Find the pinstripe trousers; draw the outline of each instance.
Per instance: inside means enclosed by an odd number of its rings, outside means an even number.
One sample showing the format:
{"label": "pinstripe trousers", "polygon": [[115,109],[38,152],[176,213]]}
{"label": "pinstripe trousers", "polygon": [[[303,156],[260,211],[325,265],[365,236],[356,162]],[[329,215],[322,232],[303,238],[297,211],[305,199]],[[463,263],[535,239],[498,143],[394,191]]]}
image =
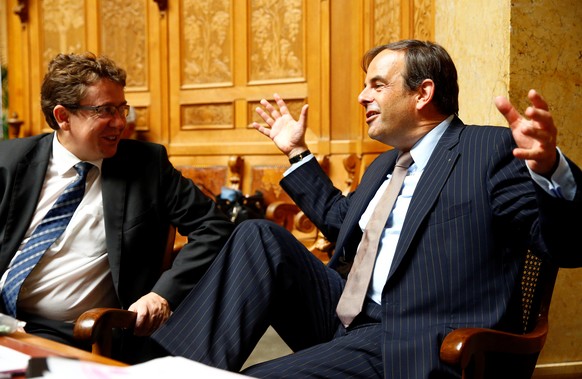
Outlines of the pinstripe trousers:
{"label": "pinstripe trousers", "polygon": [[333,378],[371,378],[383,376],[381,345],[380,305],[367,303],[364,311],[346,332],[334,312],[345,281],[336,271],[325,266],[285,229],[271,222],[263,220],[249,220],[240,224],[199,283],[175,311],[170,319],[151,337],[171,354],[181,356],[213,366],[233,371],[240,369],[270,324],[295,353],[250,367],[244,373],[253,377],[278,378],[305,378],[310,377]]}

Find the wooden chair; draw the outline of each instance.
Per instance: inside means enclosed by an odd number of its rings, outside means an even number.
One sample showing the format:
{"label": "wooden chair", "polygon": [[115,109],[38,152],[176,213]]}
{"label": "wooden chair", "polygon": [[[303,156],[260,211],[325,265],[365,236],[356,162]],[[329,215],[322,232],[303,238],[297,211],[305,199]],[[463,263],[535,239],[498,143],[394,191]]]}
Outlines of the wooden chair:
{"label": "wooden chair", "polygon": [[548,314],[558,268],[549,262],[543,261],[529,252],[526,257],[522,272],[521,289],[521,304],[518,305],[523,312],[522,321],[523,333],[509,333],[496,330],[481,328],[460,328],[448,334],[441,345],[440,356],[442,361],[462,369],[462,379],[479,379],[487,377],[508,378],[531,378],[538,356],[544,345],[548,330]]}
{"label": "wooden chair", "polygon": [[[113,329],[126,329],[131,330],[134,328],[136,320],[136,313],[131,311],[114,308],[94,308],[83,313],[77,320],[74,327],[74,338],[80,342],[90,342],[92,353],[108,357],[112,357]],[[178,251],[174,247],[174,242],[176,235],[176,230],[174,226],[170,226],[162,268],[162,271],[167,270],[171,265]]]}
{"label": "wooden chair", "polygon": [[299,240],[305,244],[314,239],[316,231],[315,227],[307,217],[301,212],[299,208],[281,187],[279,183],[283,177],[283,173],[288,169],[288,165],[261,165],[251,167],[250,186],[251,193],[260,192],[263,196],[266,207],[265,218],[270,220],[280,225],[288,230]]}
{"label": "wooden chair", "polygon": [[[176,168],[181,172],[183,176],[190,179],[209,197],[216,201],[218,196],[221,192],[222,187],[240,190],[243,183],[244,158],[238,155],[234,155],[229,157],[227,165],[200,166],[184,165],[177,165]],[[177,233],[174,244],[174,255],[188,242],[187,237]]]}

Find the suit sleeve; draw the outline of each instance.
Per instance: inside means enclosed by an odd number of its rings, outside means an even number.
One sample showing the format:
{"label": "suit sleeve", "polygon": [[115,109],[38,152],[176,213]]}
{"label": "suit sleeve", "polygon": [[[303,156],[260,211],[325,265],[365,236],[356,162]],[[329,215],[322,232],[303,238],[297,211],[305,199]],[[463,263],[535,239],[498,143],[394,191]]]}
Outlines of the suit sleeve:
{"label": "suit sleeve", "polygon": [[536,194],[540,208],[539,222],[540,236],[547,246],[550,255],[557,263],[560,267],[573,268],[582,266],[582,255],[577,247],[579,244],[579,238],[578,234],[582,229],[582,193],[581,189],[582,181],[582,171],[573,162],[566,158],[576,182],[576,192],[573,200],[570,201],[549,195],[544,189],[536,185]]}
{"label": "suit sleeve", "polygon": [[344,196],[339,189],[335,187],[329,178],[321,168],[314,158],[285,177],[280,183],[283,189],[287,192],[300,208],[326,237],[332,242],[335,242],[349,206],[349,200],[350,196]]}
{"label": "suit sleeve", "polygon": [[180,234],[188,237],[188,242],[181,250],[174,260],[172,267],[163,273],[152,290],[169,301],[170,305],[174,309],[195,285],[221,249],[233,230],[234,226],[216,206],[214,201],[202,193],[196,185],[189,179],[183,177],[180,172],[173,167],[169,161],[164,148],[160,158],[161,174],[161,180],[160,201],[165,209],[169,223],[175,225]]}
{"label": "suit sleeve", "polygon": [[491,156],[487,182],[490,188],[495,230],[507,240],[518,244],[520,240],[527,241],[528,247],[536,254],[548,257],[561,267],[582,267],[582,254],[576,253],[572,247],[577,245],[578,240],[576,232],[582,230],[582,205],[580,187],[582,180],[580,169],[574,164],[568,160],[576,185],[576,193],[572,201],[550,195],[533,180],[523,160],[515,159],[512,152],[515,145],[510,132],[502,133],[502,140],[498,139]]}

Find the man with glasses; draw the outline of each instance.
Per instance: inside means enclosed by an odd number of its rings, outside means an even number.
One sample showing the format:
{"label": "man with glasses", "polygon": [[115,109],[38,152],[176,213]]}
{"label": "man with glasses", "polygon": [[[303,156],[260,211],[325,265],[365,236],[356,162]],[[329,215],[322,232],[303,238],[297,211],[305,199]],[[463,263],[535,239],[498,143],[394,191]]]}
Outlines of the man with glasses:
{"label": "man with glasses", "polygon": [[[137,312],[136,335],[125,342],[123,354],[132,351],[140,360],[148,357],[141,348],[145,348],[148,335],[158,328],[193,287],[225,242],[233,227],[209,198],[172,166],[164,146],[121,138],[129,108],[124,95],[127,74],[111,60],[89,54],[59,54],[51,62],[41,88],[41,106],[47,122],[56,132],[1,142],[0,151],[0,312],[10,314],[27,323],[25,331],[75,346],[72,336],[74,322],[81,313],[95,307],[118,307]],[[161,274],[161,267],[170,224],[176,226],[180,233],[188,236],[188,242],[177,256],[171,268]],[[64,212],[60,206],[63,192],[72,193],[68,186],[82,176],[85,184],[72,210]],[[133,363],[135,359],[122,354],[118,358]],[[71,207],[72,200],[66,199],[64,207]],[[83,174],[78,169],[80,161],[84,167]],[[46,239],[55,233],[54,240]]]}

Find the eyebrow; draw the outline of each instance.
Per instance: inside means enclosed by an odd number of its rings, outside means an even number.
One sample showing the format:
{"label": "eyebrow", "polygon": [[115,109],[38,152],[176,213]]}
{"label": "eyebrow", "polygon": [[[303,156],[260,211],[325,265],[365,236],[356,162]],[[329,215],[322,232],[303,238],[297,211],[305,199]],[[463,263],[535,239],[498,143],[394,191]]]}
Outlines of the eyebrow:
{"label": "eyebrow", "polygon": [[[369,83],[379,82],[378,81],[389,83],[388,82],[390,81],[386,79],[386,77],[379,75],[373,76],[375,77],[370,78]],[[364,87],[367,85],[365,81],[364,83]]]}
{"label": "eyebrow", "polygon": [[118,107],[126,105],[128,105],[128,103],[126,99],[125,101],[118,105],[112,102],[108,102],[101,104],[95,106],[108,106],[112,105]]}

